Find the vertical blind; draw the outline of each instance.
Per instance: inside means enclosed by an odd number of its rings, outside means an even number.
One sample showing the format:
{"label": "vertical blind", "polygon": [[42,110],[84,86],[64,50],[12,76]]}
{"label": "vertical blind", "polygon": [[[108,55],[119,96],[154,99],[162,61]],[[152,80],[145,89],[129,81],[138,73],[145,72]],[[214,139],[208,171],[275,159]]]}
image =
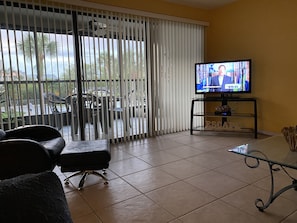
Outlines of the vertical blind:
{"label": "vertical blind", "polygon": [[[1,26],[0,39],[0,92],[1,102],[0,125],[2,129],[8,129],[28,124],[48,124],[54,126],[60,130],[64,137],[70,140],[90,140],[96,138],[109,138],[115,142],[130,140],[156,135],[188,130],[190,125],[190,103],[194,93],[194,63],[203,61],[204,29],[201,25],[183,23],[112,12],[96,9],[79,9],[73,6],[64,5],[57,7],[46,5],[44,1],[37,3],[26,3],[1,1],[0,10],[2,15],[0,19]],[[85,102],[81,100],[82,94],[91,94],[95,96],[92,100],[86,116],[82,107],[86,106]],[[78,107],[74,105],[73,99],[67,103],[69,97],[74,95],[78,96]],[[78,122],[77,118],[86,120]],[[77,133],[74,127],[78,128]],[[98,131],[97,136],[94,131]]]}
{"label": "vertical blind", "polygon": [[[108,94],[108,113],[107,120],[103,119],[101,124],[111,126],[110,130],[108,133],[111,139],[129,140],[132,138],[144,138],[147,134],[147,128],[148,128],[146,115],[147,107],[146,103],[147,99],[147,79],[146,48],[145,49],[146,40],[145,29],[146,19],[141,17],[102,11],[98,10],[92,11],[77,12],[78,30],[83,35],[81,38],[81,64],[83,68],[82,75],[83,91],[96,91],[100,101],[105,101]],[[101,110],[99,115],[103,116],[104,111]],[[93,61],[90,67],[88,61]]]}
{"label": "vertical blind", "polygon": [[153,123],[155,134],[164,134],[188,130],[190,122],[190,107],[195,85],[194,64],[203,59],[204,48],[203,47],[204,37],[203,27],[195,24],[187,24],[179,22],[154,20],[152,24],[151,35],[152,49],[151,53],[152,73],[151,72],[153,89],[152,94],[154,108],[153,111]]}

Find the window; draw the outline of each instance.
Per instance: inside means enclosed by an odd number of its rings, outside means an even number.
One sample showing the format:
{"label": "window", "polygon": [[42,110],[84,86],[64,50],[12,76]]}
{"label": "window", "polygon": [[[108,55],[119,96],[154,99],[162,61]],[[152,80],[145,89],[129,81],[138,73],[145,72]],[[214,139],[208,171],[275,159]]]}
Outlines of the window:
{"label": "window", "polygon": [[[109,138],[116,142],[189,129],[190,111],[190,99],[194,92],[191,88],[194,82],[193,64],[203,58],[203,27],[193,24],[165,21],[137,16],[105,11],[98,9],[78,10],[70,6],[55,8],[44,5],[3,1],[0,5],[1,16],[0,21],[0,97],[1,101],[0,124],[1,128],[7,129],[28,124],[49,124],[59,129],[65,137],[73,140],[101,138]],[[92,106],[85,110],[85,103],[82,98],[82,94],[91,94],[97,97],[91,102]],[[67,104],[67,99],[71,95],[77,95],[77,106],[73,106],[73,101]]]}

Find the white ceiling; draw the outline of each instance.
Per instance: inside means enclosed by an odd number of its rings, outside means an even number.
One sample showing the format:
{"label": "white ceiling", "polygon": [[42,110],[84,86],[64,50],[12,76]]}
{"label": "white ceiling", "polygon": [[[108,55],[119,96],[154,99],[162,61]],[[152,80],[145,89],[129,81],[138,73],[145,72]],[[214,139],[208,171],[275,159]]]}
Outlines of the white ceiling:
{"label": "white ceiling", "polygon": [[178,4],[183,5],[194,7],[206,9],[212,9],[220,7],[233,2],[238,1],[236,0],[165,0],[165,1],[174,3]]}

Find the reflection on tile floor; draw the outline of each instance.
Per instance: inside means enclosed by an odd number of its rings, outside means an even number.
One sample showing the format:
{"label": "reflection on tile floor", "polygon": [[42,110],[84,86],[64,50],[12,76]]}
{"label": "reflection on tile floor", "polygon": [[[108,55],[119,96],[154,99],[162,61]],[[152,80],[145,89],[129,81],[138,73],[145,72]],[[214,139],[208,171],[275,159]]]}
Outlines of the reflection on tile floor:
{"label": "reflection on tile floor", "polygon": [[[181,132],[137,141],[111,145],[112,158],[107,174],[109,185],[103,185],[103,180],[95,176],[88,176],[84,189],[79,192],[76,188],[80,178],[72,178],[69,186],[63,185],[74,223],[123,223],[138,222],[161,223],[165,222],[176,223],[217,223],[222,223],[280,222],[284,223],[297,222],[297,191],[289,190],[276,199],[265,212],[259,212],[254,205],[255,199],[261,197],[265,201],[269,193],[270,185],[269,171],[264,164],[255,169],[250,169],[244,164],[243,157],[227,152],[229,148],[256,140],[261,140],[264,136],[255,139],[243,136],[238,137],[222,135],[191,135],[187,132]],[[288,184],[292,181],[281,173],[276,173],[276,190]],[[55,171],[62,180],[66,177],[56,167]],[[291,174],[297,176],[296,171],[289,170]]]}

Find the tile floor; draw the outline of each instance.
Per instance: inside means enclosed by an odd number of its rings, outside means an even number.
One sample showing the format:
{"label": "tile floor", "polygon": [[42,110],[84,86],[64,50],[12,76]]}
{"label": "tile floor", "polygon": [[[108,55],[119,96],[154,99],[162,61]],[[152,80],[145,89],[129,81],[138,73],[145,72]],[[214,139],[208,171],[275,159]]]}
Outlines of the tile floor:
{"label": "tile floor", "polygon": [[[249,169],[244,163],[242,156],[227,152],[229,148],[256,140],[245,136],[209,135],[191,135],[187,132],[183,132],[125,143],[111,145],[112,159],[107,174],[109,185],[104,185],[102,180],[95,176],[88,177],[83,190],[79,191],[76,188],[80,178],[72,178],[70,186],[63,185],[74,223],[121,223],[140,222],[161,223],[165,222],[176,223],[217,223],[223,223],[280,222],[284,223],[297,222],[297,191],[291,190],[284,193],[264,212],[259,212],[254,204],[256,198],[263,198],[264,202],[269,194],[270,181],[268,168],[262,162],[259,168]],[[276,180],[275,185],[276,191],[291,181],[286,175],[279,171],[275,175]],[[56,172],[62,181],[65,176],[56,168]],[[297,171],[290,171],[291,174],[297,176]]]}

